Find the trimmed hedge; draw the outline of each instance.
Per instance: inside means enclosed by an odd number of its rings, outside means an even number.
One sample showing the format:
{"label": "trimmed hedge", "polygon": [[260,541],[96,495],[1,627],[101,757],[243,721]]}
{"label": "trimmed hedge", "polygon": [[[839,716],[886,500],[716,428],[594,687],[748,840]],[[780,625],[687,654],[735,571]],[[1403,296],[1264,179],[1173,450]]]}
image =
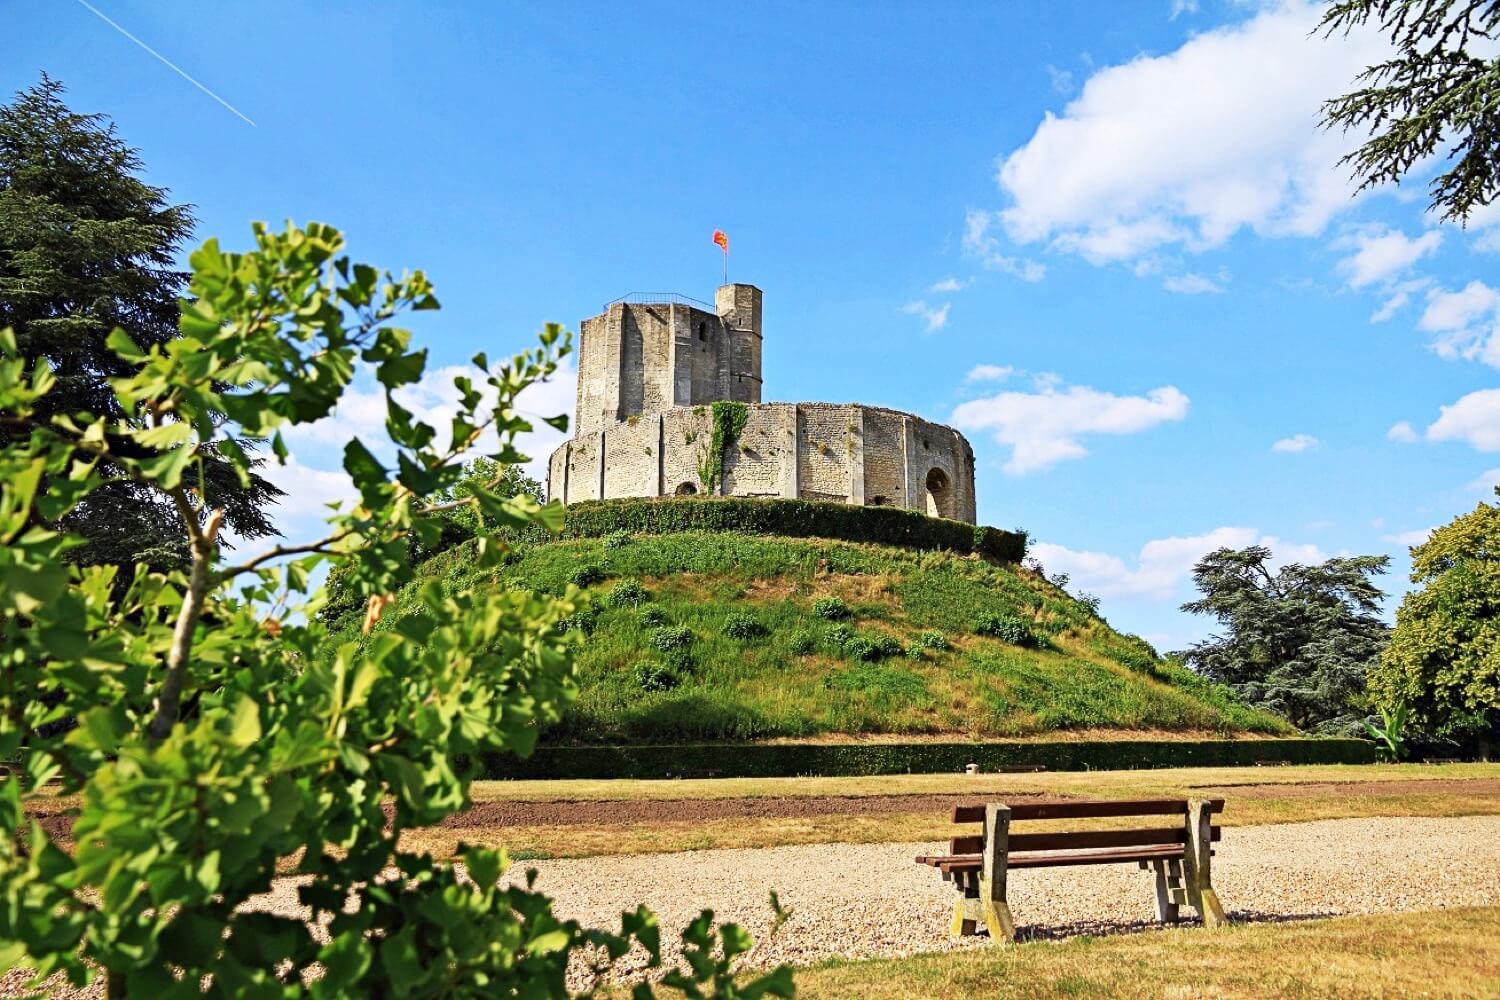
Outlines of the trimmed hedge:
{"label": "trimmed hedge", "polygon": [[482,758],[481,773],[485,779],[731,777],[854,776],[909,773],[958,773],[971,761],[988,773],[1007,767],[1041,766],[1054,771],[1106,770],[1168,767],[1249,766],[1264,762],[1299,764],[1363,764],[1376,762],[1375,744],[1361,739],[1329,739],[1200,740],[1196,741],[1122,740],[1105,741],[878,744],[720,744],[589,747],[539,747],[529,759],[493,753]]}
{"label": "trimmed hedge", "polygon": [[1027,533],[973,525],[892,507],[873,507],[833,502],[774,498],[706,497],[649,499],[621,499],[577,502],[567,506],[564,524],[565,537],[602,537],[618,533],[665,534],[688,531],[724,532],[795,537],[813,537],[891,545],[922,550],[942,550],[977,554],[998,562],[1017,563],[1026,557]]}

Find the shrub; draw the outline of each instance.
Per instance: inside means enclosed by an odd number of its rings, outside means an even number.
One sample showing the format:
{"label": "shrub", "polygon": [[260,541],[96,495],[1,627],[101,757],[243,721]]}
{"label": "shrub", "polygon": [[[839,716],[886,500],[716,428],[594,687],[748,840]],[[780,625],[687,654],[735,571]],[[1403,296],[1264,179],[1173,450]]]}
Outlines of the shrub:
{"label": "shrub", "polygon": [[592,634],[597,624],[597,608],[590,606],[579,610],[573,614],[559,619],[553,626],[558,633],[577,631],[587,635]]}
{"label": "shrub", "polygon": [[852,627],[846,624],[838,624],[825,629],[824,638],[826,643],[837,650],[842,651],[845,646],[854,639],[855,633]]}
{"label": "shrub", "polygon": [[621,549],[630,544],[632,537],[628,532],[620,531],[616,531],[605,536],[603,544],[606,549],[613,550]]}
{"label": "shrub", "polygon": [[1032,647],[1037,645],[1037,640],[1035,635],[1025,622],[1011,615],[987,614],[979,619],[975,626],[975,631],[979,634],[994,637],[1011,644],[1024,647]]}
{"label": "shrub", "polygon": [[793,655],[808,655],[816,651],[818,644],[817,637],[809,633],[801,633],[794,637],[789,644],[788,649]]}
{"label": "shrub", "polygon": [[858,633],[843,645],[843,651],[850,657],[861,662],[877,662],[888,657],[901,655],[903,651],[901,644],[893,638],[882,633]]}
{"label": "shrub", "polygon": [[1024,531],[1008,531],[938,518],[894,507],[870,507],[835,502],[777,498],[699,497],[688,498],[624,499],[581,502],[569,505],[563,533],[571,537],[602,537],[623,532],[635,534],[665,534],[687,531],[724,532],[822,538],[891,545],[921,550],[940,550],[979,555],[998,562],[1019,563],[1025,556],[1028,538]]}
{"label": "shrub", "polygon": [[615,608],[639,606],[647,601],[648,595],[645,589],[637,580],[625,580],[615,585],[610,591],[607,597],[607,602],[610,606]]}
{"label": "shrub", "polygon": [[759,620],[748,614],[742,613],[734,613],[728,617],[723,628],[723,634],[729,637],[742,640],[748,640],[758,638],[767,634],[768,630]]}
{"label": "shrub", "polygon": [[685,626],[667,626],[657,628],[652,632],[649,641],[652,647],[663,653],[673,653],[685,651],[691,647],[694,637],[692,631]]}
{"label": "shrub", "polygon": [[640,608],[637,618],[639,624],[644,627],[656,628],[666,624],[668,619],[663,609],[654,604],[646,604]]}
{"label": "shrub", "polygon": [[681,676],[673,667],[656,661],[643,661],[635,667],[633,674],[637,686],[642,690],[648,692],[658,692],[671,690],[681,684]]}
{"label": "shrub", "polygon": [[845,601],[837,597],[823,597],[815,600],[812,606],[813,613],[818,617],[828,620],[835,621],[847,619],[852,615],[850,609]]}
{"label": "shrub", "polygon": [[601,582],[607,577],[603,568],[597,564],[590,563],[579,567],[572,575],[570,579],[573,584],[581,588],[585,588]]}
{"label": "shrub", "polygon": [[923,648],[942,651],[948,649],[950,645],[945,635],[935,631],[926,631],[919,636],[917,643]]}
{"label": "shrub", "polygon": [[924,652],[924,647],[918,642],[910,642],[905,648],[904,652],[907,657],[913,659],[922,659]]}

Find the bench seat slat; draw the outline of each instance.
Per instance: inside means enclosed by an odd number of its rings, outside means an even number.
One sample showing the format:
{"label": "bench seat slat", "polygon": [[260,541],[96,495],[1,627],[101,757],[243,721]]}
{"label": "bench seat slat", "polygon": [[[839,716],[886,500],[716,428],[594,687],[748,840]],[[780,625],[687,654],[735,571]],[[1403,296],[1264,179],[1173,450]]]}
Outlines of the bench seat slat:
{"label": "bench seat slat", "polygon": [[[1085,831],[1030,833],[1011,833],[1008,839],[1009,850],[1016,852],[1122,847],[1185,842],[1187,828],[1180,826],[1173,828],[1129,828]],[[949,843],[949,853],[955,855],[980,853],[983,849],[983,837],[975,835],[952,838]],[[1211,828],[1211,840],[1218,841],[1222,839],[1222,829],[1216,826]]]}
{"label": "bench seat slat", "polygon": [[[1149,800],[1069,800],[1046,802],[1026,802],[1010,805],[1011,821],[1077,818],[1095,818],[1152,815],[1186,815],[1187,801],[1182,799],[1153,799]],[[983,822],[985,806],[981,804],[955,806],[952,815],[953,823]],[[1224,806],[1224,799],[1210,800],[1210,812],[1221,812]]]}
{"label": "bench seat slat", "polygon": [[[1183,857],[1185,847],[1180,844],[1158,844],[1124,848],[1102,849],[1077,852],[1035,852],[1008,855],[1007,867],[1012,869],[1116,863],[1177,859]],[[942,856],[920,856],[915,861],[937,868],[945,874],[978,871],[982,868],[982,858],[978,855],[946,855]]]}

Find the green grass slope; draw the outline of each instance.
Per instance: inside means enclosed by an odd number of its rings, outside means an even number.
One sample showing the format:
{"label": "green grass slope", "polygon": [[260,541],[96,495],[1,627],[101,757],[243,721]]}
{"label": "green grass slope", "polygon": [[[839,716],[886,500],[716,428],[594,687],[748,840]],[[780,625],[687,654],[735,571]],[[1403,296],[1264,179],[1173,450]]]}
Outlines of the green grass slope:
{"label": "green grass slope", "polygon": [[[804,738],[841,734],[995,738],[1094,729],[1286,734],[1285,722],[1242,705],[1228,692],[1161,658],[1142,639],[1117,633],[1080,603],[1031,572],[966,556],[827,540],[687,532],[663,535],[622,535],[519,545],[507,566],[479,571],[469,542],[429,559],[418,582],[436,577],[448,584],[528,588],[561,594],[572,584],[584,587],[584,610],[567,623],[578,634],[582,694],[563,722],[543,737],[548,742],[589,743]],[[380,628],[388,627],[410,607],[414,584],[384,616]],[[356,633],[357,614],[332,623],[346,637]]]}

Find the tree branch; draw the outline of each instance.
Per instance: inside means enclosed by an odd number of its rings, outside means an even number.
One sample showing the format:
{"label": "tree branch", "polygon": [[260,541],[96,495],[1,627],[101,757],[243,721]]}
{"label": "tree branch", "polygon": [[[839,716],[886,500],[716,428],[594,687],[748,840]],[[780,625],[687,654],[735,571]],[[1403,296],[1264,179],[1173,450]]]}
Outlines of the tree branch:
{"label": "tree branch", "polygon": [[184,520],[188,523],[192,548],[192,560],[187,591],[176,621],[167,662],[167,671],[155,704],[154,714],[148,729],[148,741],[154,746],[166,738],[177,720],[187,666],[191,654],[193,637],[208,593],[215,540],[224,516],[222,508],[212,511],[203,530],[196,529],[194,510],[181,487],[169,493],[180,511],[185,511]]}

